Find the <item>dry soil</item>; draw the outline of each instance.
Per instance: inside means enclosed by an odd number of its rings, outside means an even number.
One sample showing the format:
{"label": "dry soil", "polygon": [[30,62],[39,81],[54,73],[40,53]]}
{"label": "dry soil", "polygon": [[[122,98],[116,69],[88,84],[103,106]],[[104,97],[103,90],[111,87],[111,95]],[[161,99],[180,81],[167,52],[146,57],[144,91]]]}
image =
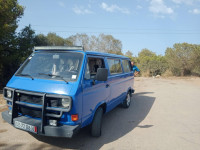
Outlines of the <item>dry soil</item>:
{"label": "dry soil", "polygon": [[[180,150],[196,150],[200,149],[200,78],[174,78],[160,79],[146,78],[135,78],[135,87],[136,91],[132,98],[132,103],[128,110],[118,107],[105,115],[103,119],[102,134],[101,138],[94,138],[89,135],[89,128],[82,129],[76,136],[71,139],[63,138],[55,138],[33,135],[23,131],[16,129],[7,123],[3,121],[0,116],[0,149],[32,149],[30,150],[43,149],[51,150],[58,149],[80,149],[95,150],[99,149],[108,150]],[[3,107],[2,103],[0,107]]]}

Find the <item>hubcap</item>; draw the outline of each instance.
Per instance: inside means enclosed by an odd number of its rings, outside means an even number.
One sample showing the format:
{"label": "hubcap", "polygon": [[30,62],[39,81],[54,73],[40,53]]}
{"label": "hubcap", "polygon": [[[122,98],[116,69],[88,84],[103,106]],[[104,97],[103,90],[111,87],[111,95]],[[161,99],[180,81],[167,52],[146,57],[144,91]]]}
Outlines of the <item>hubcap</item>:
{"label": "hubcap", "polygon": [[130,94],[128,94],[127,97],[126,102],[127,100],[127,106],[129,106],[131,101]]}

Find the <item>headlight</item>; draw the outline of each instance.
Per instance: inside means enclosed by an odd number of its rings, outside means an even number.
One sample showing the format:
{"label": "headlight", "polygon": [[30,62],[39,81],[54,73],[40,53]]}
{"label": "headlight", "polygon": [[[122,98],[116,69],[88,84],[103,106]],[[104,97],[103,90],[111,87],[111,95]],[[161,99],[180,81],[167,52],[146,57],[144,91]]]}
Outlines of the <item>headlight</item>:
{"label": "headlight", "polygon": [[69,98],[62,98],[62,106],[69,111],[71,108],[71,99]]}
{"label": "headlight", "polygon": [[12,93],[11,90],[7,90],[7,93],[6,91],[7,98],[11,98],[12,97]]}

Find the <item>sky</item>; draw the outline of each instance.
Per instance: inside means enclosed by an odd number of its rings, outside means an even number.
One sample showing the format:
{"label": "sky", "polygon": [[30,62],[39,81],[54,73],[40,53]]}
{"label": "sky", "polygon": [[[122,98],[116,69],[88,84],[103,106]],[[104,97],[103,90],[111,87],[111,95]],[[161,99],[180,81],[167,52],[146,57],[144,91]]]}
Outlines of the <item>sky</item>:
{"label": "sky", "polygon": [[122,42],[122,52],[124,53],[129,50],[133,53],[133,56],[137,56],[142,49],[146,48],[154,52],[159,55],[164,55],[166,48],[171,47],[176,43],[181,43],[185,42],[193,44],[200,44],[200,0],[102,0],[104,1],[98,0],[18,0],[20,5],[25,7],[24,15],[20,19],[19,23],[18,32],[26,26],[30,24],[33,30],[35,30],[36,34],[43,34],[47,35],[49,32],[53,32],[62,37],[66,38],[77,33],[85,33],[89,35],[95,35],[97,36],[102,33],[111,35]]}

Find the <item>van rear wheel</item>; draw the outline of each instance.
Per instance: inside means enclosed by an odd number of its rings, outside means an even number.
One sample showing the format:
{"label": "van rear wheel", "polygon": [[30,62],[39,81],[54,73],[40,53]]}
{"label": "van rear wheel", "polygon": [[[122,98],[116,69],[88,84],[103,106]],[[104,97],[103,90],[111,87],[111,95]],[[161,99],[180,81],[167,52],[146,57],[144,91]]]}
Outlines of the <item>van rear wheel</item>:
{"label": "van rear wheel", "polygon": [[126,97],[123,102],[122,105],[124,108],[128,108],[130,106],[131,102],[131,97],[130,92],[128,92]]}
{"label": "van rear wheel", "polygon": [[103,109],[100,107],[99,107],[96,112],[94,116],[93,121],[91,125],[91,134],[93,137],[97,137],[101,136],[101,129],[102,123]]}

